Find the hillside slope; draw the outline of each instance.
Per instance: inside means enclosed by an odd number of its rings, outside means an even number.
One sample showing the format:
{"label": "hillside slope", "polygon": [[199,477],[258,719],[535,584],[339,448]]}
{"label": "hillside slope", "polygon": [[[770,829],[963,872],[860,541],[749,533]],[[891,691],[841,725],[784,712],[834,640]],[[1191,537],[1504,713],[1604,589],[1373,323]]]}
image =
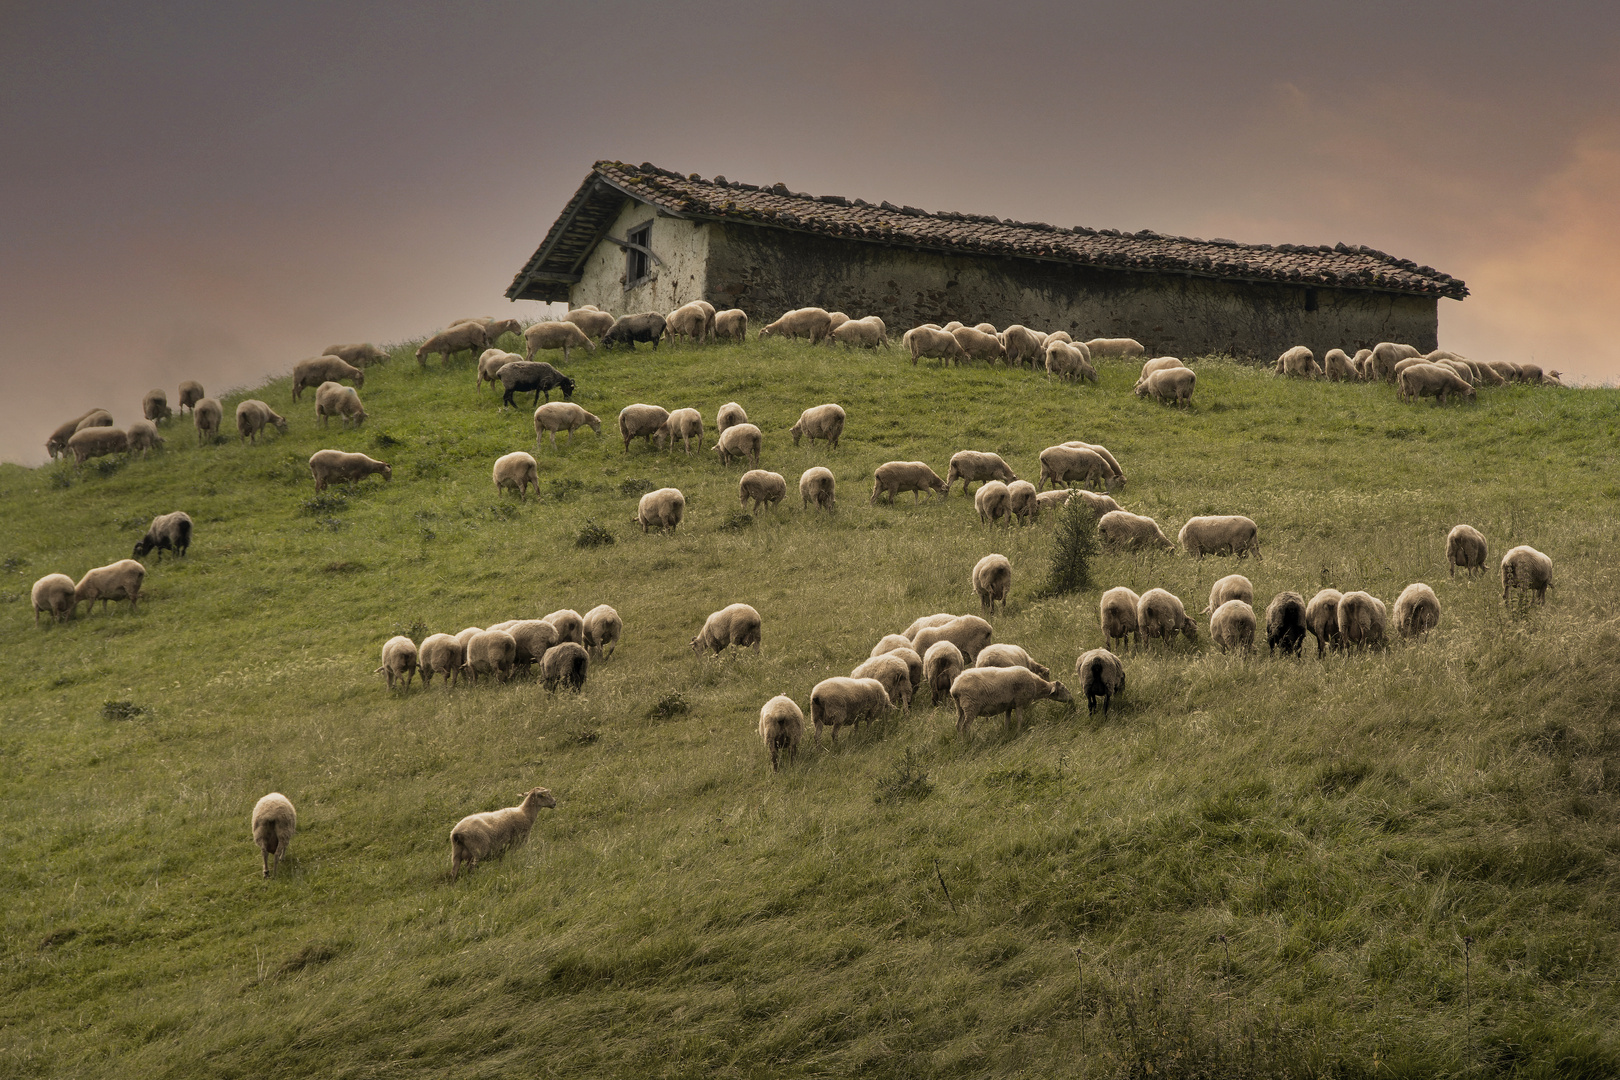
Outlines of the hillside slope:
{"label": "hillside slope", "polygon": [[[12,674],[0,686],[1,1073],[8,1075],[991,1075],[1611,1075],[1619,1071],[1620,602],[1616,392],[1507,387],[1459,409],[1398,405],[1391,387],[1282,381],[1252,367],[1202,360],[1194,409],[1162,408],[1131,397],[1134,366],[1103,364],[1101,387],[1069,387],[1007,369],[912,367],[897,350],[861,356],[772,341],[703,349],[597,353],[567,366],[605,430],[540,452],[542,498],[496,497],[488,471],[496,455],[534,446],[529,407],[503,412],[466,363],[420,371],[408,355],[367,375],[365,428],[320,430],[283,378],[253,392],[292,418],[288,436],[198,448],[185,421],[168,428],[169,451],[119,467],[0,468],[0,647]],[[1100,639],[1095,591],[1039,600],[1053,529],[981,526],[965,498],[869,507],[872,469],[894,457],[945,466],[956,449],[994,449],[1031,480],[1040,449],[1069,437],[1107,444],[1131,476],[1120,502],[1174,530],[1193,513],[1245,513],[1261,524],[1264,560],[1105,554],[1094,566],[1098,586],[1168,587],[1197,613],[1216,577],[1247,573],[1260,611],[1276,591],[1363,588],[1389,602],[1412,580],[1432,583],[1445,610],[1436,634],[1368,655],[1230,658],[1200,643],[1127,656],[1128,686],[1108,720],[1044,703],[1017,737],[984,720],[962,741],[948,706],[847,735],[772,774],[754,731],[761,703],[849,671],[881,636],[933,611],[977,612],[967,573],[983,553],[1002,551],[1015,567],[1014,598],[995,631],[1063,674]],[[600,603],[621,611],[625,642],[576,697],[523,682],[389,695],[374,670],[382,641]],[[191,555],[151,562],[141,605],[35,630],[26,597],[33,579],[125,558],[153,515],[176,508],[197,520]],[[447,833],[463,814],[507,805],[535,784],[557,793],[525,847],[451,884]],[[788,478],[789,500],[750,525],[736,520],[738,475],[709,452],[715,408],[733,399],[766,434],[762,465]],[[633,401],[699,407],[710,430],[692,458],[618,443],[613,418]],[[300,829],[278,879],[261,881],[247,817],[270,789],[297,803]],[[709,612],[737,600],[763,613],[764,652],[696,658],[687,645]],[[390,460],[394,480],[317,500],[304,461],[324,445]],[[1545,608],[1504,607],[1493,567],[1518,542],[1549,552],[1558,570]],[[677,485],[689,495],[687,524],[673,536],[644,535],[629,519],[647,486]],[[794,446],[785,432],[803,407],[838,400],[850,417],[840,450]],[[1460,520],[1489,537],[1492,573],[1472,583],[1446,576],[1444,536]],[[832,467],[840,488],[835,516],[800,511],[794,483],[814,463]],[[611,530],[613,545],[574,546],[587,520]]]}

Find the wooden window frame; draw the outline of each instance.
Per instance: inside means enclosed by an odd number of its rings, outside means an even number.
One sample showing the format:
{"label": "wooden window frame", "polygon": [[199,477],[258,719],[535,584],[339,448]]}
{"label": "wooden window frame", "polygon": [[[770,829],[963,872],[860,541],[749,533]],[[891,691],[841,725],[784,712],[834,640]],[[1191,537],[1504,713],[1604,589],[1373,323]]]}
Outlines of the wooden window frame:
{"label": "wooden window frame", "polygon": [[643,223],[627,230],[625,235],[627,242],[647,248],[648,252],[638,250],[634,247],[625,247],[626,262],[625,281],[625,291],[641,286],[653,278],[653,259],[648,253],[651,249],[651,235],[653,220],[649,219]]}

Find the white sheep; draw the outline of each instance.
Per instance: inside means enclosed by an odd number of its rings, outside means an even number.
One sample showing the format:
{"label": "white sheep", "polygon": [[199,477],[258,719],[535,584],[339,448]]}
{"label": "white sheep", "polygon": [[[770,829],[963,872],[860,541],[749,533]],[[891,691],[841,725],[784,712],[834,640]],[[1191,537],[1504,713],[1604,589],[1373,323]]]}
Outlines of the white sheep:
{"label": "white sheep", "polygon": [[1139,375],[1139,383],[1155,372],[1162,370],[1186,368],[1186,364],[1179,358],[1171,356],[1162,356],[1145,361]]}
{"label": "white sheep", "polygon": [[578,612],[572,609],[559,609],[542,617],[542,621],[551,625],[557,630],[559,642],[572,642],[584,645],[584,619]]}
{"label": "white sheep", "polygon": [[31,590],[31,603],[37,628],[39,624],[40,612],[48,612],[54,622],[62,622],[76,614],[75,582],[70,576],[59,573],[52,573],[35,582]]}
{"label": "white sheep", "polygon": [[913,688],[911,683],[909,666],[906,660],[892,653],[887,653],[871,657],[859,664],[851,673],[851,678],[858,680],[873,679],[883,685],[893,705],[909,713]]}
{"label": "white sheep", "polygon": [[462,863],[474,869],[480,860],[491,858],[524,843],[528,837],[540,808],[556,808],[557,802],[549,790],[537,787],[522,795],[517,806],[494,811],[471,814],[460,820],[451,832],[452,856],[452,880],[458,879]]}
{"label": "white sheep", "polygon": [[622,620],[617,611],[609,605],[601,604],[586,612],[582,622],[582,642],[592,659],[601,660],[611,657],[621,639],[623,626]]}
{"label": "white sheep", "polygon": [[781,754],[784,750],[791,757],[796,756],[796,750],[802,736],[804,721],[803,713],[792,699],[784,695],[772,697],[761,709],[757,733],[769,754],[773,772],[779,771]]}
{"label": "white sheep", "polygon": [[1084,342],[1093,357],[1114,357],[1129,359],[1145,355],[1145,349],[1137,340],[1129,338],[1095,338]]}
{"label": "white sheep", "polygon": [[799,445],[801,436],[808,437],[812,448],[818,438],[826,441],[830,449],[836,450],[845,424],[845,412],[839,404],[829,403],[805,409],[790,431],[795,446]]}
{"label": "white sheep", "polygon": [[1126,485],[1127,479],[1118,461],[1105,445],[1093,444],[1077,440],[1069,440],[1064,442],[1062,446],[1079,448],[1088,450],[1101,457],[1109,469],[1112,479],[1106,484],[1109,491],[1121,489]]}
{"label": "white sheep", "polygon": [[910,649],[912,643],[910,638],[902,634],[888,634],[883,636],[870,652],[869,656],[875,657],[901,648]]}
{"label": "white sheep", "polygon": [[1159,526],[1152,518],[1121,510],[1105,512],[1098,521],[1098,531],[1105,543],[1112,547],[1132,550],[1152,546],[1174,551],[1175,545],[1165,536]]}
{"label": "white sheep", "polygon": [[129,600],[131,612],[135,611],[146,570],[141,563],[132,559],[122,559],[110,564],[89,570],[74,586],[74,612],[80,602],[87,603],[87,615],[92,611],[94,602],[101,600],[104,614],[110,601]]}
{"label": "white sheep", "polygon": [[465,653],[459,641],[452,634],[436,633],[426,638],[418,648],[418,662],[421,679],[425,689],[430,684],[432,676],[436,674],[442,675],[447,690],[456,682],[464,665]]}
{"label": "white sheep", "polygon": [[[1046,358],[1044,340],[1035,332],[1020,324],[1015,323],[1009,326],[999,334],[1005,351],[1008,366],[1022,366],[1027,362],[1032,368]],[[1048,369],[1050,372],[1050,362],[1048,358]]]}
{"label": "white sheep", "polygon": [[937,613],[932,615],[920,617],[912,622],[901,635],[914,642],[916,635],[925,628],[941,626],[951,622],[960,616],[952,613]]}
{"label": "white sheep", "polygon": [[733,458],[741,459],[746,458],[751,468],[758,468],[760,453],[762,449],[762,433],[758,427],[750,423],[741,423],[730,427],[720,434],[717,444],[713,447],[722,465],[728,465]]}
{"label": "white sheep", "polygon": [[235,413],[236,426],[242,441],[250,441],[256,445],[257,435],[267,427],[273,426],[279,434],[286,434],[289,428],[288,420],[276,413],[263,401],[256,399],[248,399],[238,404]]}
{"label": "white sheep", "polygon": [[1447,557],[1451,576],[1455,577],[1455,571],[1459,566],[1464,569],[1466,577],[1472,577],[1475,569],[1483,572],[1488,554],[1487,540],[1479,531],[1466,524],[1458,524],[1448,534],[1446,544]]}
{"label": "white sheep", "polygon": [[856,320],[848,320],[833,328],[828,338],[829,343],[836,342],[850,347],[875,348],[887,344],[882,322],[872,317]]}
{"label": "white sheep", "polygon": [[323,427],[329,426],[329,419],[334,416],[340,417],[345,428],[351,425],[357,428],[362,425],[367,415],[355,390],[334,381],[326,381],[317,388],[315,397],[317,418]]}
{"label": "white sheep", "polygon": [[1117,640],[1123,648],[1131,644],[1130,638],[1134,635],[1136,645],[1140,646],[1142,638],[1138,618],[1141,596],[1123,585],[1106,590],[1101,596],[1099,606],[1100,625],[1105,637],[1105,643],[1111,650]]}
{"label": "white sheep", "polygon": [[1446,404],[1454,393],[1465,400],[1475,400],[1478,393],[1471,384],[1450,368],[1421,361],[1415,365],[1399,372],[1397,378],[1400,399],[1414,402],[1422,397],[1431,396],[1435,398],[1437,407]]}
{"label": "white sheep", "polygon": [[1006,351],[1000,340],[992,333],[988,333],[976,328],[963,326],[951,332],[967,358],[983,360],[990,364],[1005,359]]}
{"label": "white sheep", "polygon": [[1336,382],[1354,379],[1359,379],[1359,374],[1351,362],[1351,358],[1343,350],[1335,348],[1327,351],[1324,355],[1322,363],[1323,372],[1328,380]]}
{"label": "white sheep", "polygon": [[571,348],[583,348],[590,353],[595,351],[595,344],[581,327],[570,321],[560,320],[538,322],[524,330],[525,352],[523,359],[532,360],[538,351],[562,349],[564,362],[571,359]]}
{"label": "white sheep", "polygon": [[1007,667],[985,668],[975,667],[963,671],[952,684],[950,694],[958,707],[957,732],[964,736],[969,735],[972,721],[981,715],[1004,714],[1006,726],[1013,727],[1012,720],[1016,717],[1016,731],[1021,733],[1024,709],[1035,701],[1046,699],[1062,702],[1072,702],[1072,695],[1061,682],[1045,679],[1024,667]]}
{"label": "white sheep", "polygon": [[476,366],[475,391],[480,389],[487,382],[493,386],[499,383],[498,373],[506,364],[524,359],[522,355],[495,348],[489,348],[480,355]]}
{"label": "white sheep", "polygon": [[802,509],[808,509],[813,503],[817,508],[832,511],[835,507],[835,480],[830,470],[821,466],[815,466],[805,471],[801,476],[799,487],[803,504]]}
{"label": "white sheep", "polygon": [[1087,484],[1101,483],[1110,489],[1115,481],[1112,471],[1103,457],[1091,449],[1078,446],[1059,445],[1044,448],[1039,455],[1040,467],[1037,489],[1043,489],[1049,480],[1056,487],[1076,482]]}
{"label": "white sheep", "polygon": [[668,418],[669,412],[661,407],[638,403],[623,407],[617,419],[626,454],[632,440],[637,437],[644,437],[648,446],[652,445],[654,437]]}
{"label": "white sheep", "polygon": [[780,336],[792,339],[807,337],[813,345],[823,340],[831,330],[831,313],[819,307],[808,307],[790,311],[761,329],[758,335],[760,339],[773,336]]}
{"label": "white sheep", "polygon": [[969,485],[973,482],[999,481],[1007,484],[1019,478],[997,453],[963,450],[954,454],[950,460],[944,492],[948,497],[950,487],[960,478],[962,482],[962,495],[967,496]]}
{"label": "white sheep", "polygon": [[654,490],[642,496],[638,504],[637,521],[642,527],[644,533],[655,527],[661,532],[666,530],[673,531],[680,525],[684,517],[685,497],[679,489],[671,487]]}
{"label": "white sheep", "polygon": [[1363,591],[1353,591],[1342,594],[1337,607],[1338,636],[1345,647],[1355,646],[1365,648],[1383,645],[1387,623],[1387,611],[1382,601]]}
{"label": "white sheep", "polygon": [[691,450],[691,442],[694,438],[699,440],[700,447],[704,429],[701,414],[695,408],[680,408],[669,413],[654,435],[653,442],[661,448],[667,444],[671,452],[675,438],[679,437],[682,441],[685,452],[690,456]]}
{"label": "white sheep", "polygon": [[815,741],[819,747],[822,727],[830,727],[832,731],[831,739],[835,742],[839,728],[847,724],[858,730],[862,720],[870,723],[887,716],[892,708],[890,695],[882,683],[874,679],[843,677],[833,677],[817,683],[811,692],[811,716],[815,729]]}
{"label": "white sheep", "polygon": [[972,587],[980,599],[983,613],[987,617],[993,615],[996,602],[1000,601],[1004,615],[1012,580],[1012,573],[1009,561],[1002,554],[989,554],[980,559],[972,571]]}
{"label": "white sheep", "polygon": [[740,503],[743,509],[747,509],[749,502],[753,502],[753,511],[756,515],[762,505],[768,509],[782,501],[786,493],[786,481],[780,474],[764,470],[755,469],[744,473],[739,482]]}
{"label": "white sheep", "polygon": [[587,305],[576,309],[563,316],[563,320],[570,322],[579,327],[588,337],[599,340],[611,329],[615,321],[615,317],[594,307]]}
{"label": "white sheep", "polygon": [[532,670],[533,664],[542,662],[546,652],[563,641],[556,626],[549,622],[539,619],[523,619],[501,623],[489,628],[502,630],[511,635],[516,643],[514,665],[522,665],[526,671]]}
{"label": "white sheep", "polygon": [[891,505],[898,493],[911,490],[914,495],[914,504],[919,501],[921,491],[928,490],[944,497],[949,495],[945,483],[927,464],[919,461],[889,461],[874,470],[874,487],[868,503],[875,505],[878,501],[880,494],[886,494]]}
{"label": "white sheep", "polygon": [[993,628],[985,619],[965,614],[943,624],[923,628],[916,633],[913,639],[913,649],[923,655],[936,641],[949,641],[955,644],[969,663],[974,662],[981,650],[992,642]]}
{"label": "white sheep", "polygon": [[1275,373],[1290,377],[1302,377],[1315,379],[1322,375],[1322,369],[1317,364],[1312,350],[1300,344],[1289,349],[1280,355],[1275,365]]}
{"label": "white sheep", "polygon": [[1085,346],[1048,339],[1044,352],[1044,364],[1049,377],[1056,377],[1064,381],[1082,380],[1097,384],[1098,377]]}
{"label": "white sheep", "polygon": [[1208,614],[1212,613],[1229,600],[1239,600],[1252,605],[1254,594],[1253,585],[1246,576],[1239,574],[1230,574],[1216,581],[1211,589],[1208,606],[1199,613]]}
{"label": "white sheep", "polygon": [[385,481],[391,481],[392,472],[389,464],[375,460],[362,453],[348,453],[332,449],[322,449],[309,458],[309,467],[315,483],[315,491],[322,491],[333,481],[345,482],[355,486],[367,476],[374,474],[381,475]]}
{"label": "white sheep", "polygon": [[251,836],[261,851],[262,877],[269,878],[279,867],[279,859],[286,855],[290,843],[296,832],[296,811],[290,800],[280,793],[272,792],[262,797],[255,804],[251,819]]}
{"label": "white sheep", "polygon": [[919,359],[928,358],[954,363],[966,361],[969,357],[960,343],[951,333],[929,326],[921,326],[908,331],[902,338],[903,345],[910,351],[912,362],[915,367]]}
{"label": "white sheep", "polygon": [[1223,653],[1236,648],[1246,654],[1252,650],[1257,621],[1252,605],[1239,599],[1227,600],[1216,610],[1210,620],[1210,637]]}
{"label": "white sheep", "polygon": [[110,427],[89,427],[75,432],[67,441],[67,449],[73,456],[76,464],[81,464],[88,459],[129,451],[128,433],[121,429]]}
{"label": "white sheep", "polygon": [[1180,530],[1178,540],[1187,554],[1194,556],[1201,560],[1205,553],[1220,554],[1228,551],[1239,558],[1251,553],[1257,560],[1260,556],[1256,522],[1240,514],[1191,517]]}
{"label": "white sheep", "polygon": [[465,667],[466,673],[476,685],[480,675],[493,675],[501,682],[509,681],[514,667],[517,649],[516,639],[511,634],[501,630],[483,630],[471,636],[467,644]]}
{"label": "white sheep", "polygon": [[1022,524],[1033,525],[1038,521],[1041,506],[1035,486],[1024,480],[1018,480],[1006,485],[1008,494],[1008,511],[1011,517],[1018,519]]}
{"label": "white sheep", "polygon": [[1392,614],[1394,625],[1402,637],[1423,636],[1437,625],[1440,617],[1440,604],[1432,588],[1425,583],[1411,583],[1401,592],[1395,603]]}
{"label": "white sheep", "polygon": [[541,447],[541,437],[549,434],[552,450],[556,451],[555,434],[559,431],[566,431],[570,446],[572,431],[588,425],[599,437],[601,433],[601,422],[598,417],[572,402],[548,402],[535,409],[533,420],[536,436],[537,452]]}
{"label": "white sheep", "polygon": [[327,381],[340,382],[346,379],[352,381],[358,389],[363,387],[365,377],[363,370],[335,356],[320,356],[299,361],[293,369],[292,400],[298,402],[305,387],[315,389]]}
{"label": "white sheep", "polygon": [[194,380],[186,380],[179,383],[179,403],[182,409],[194,409],[196,403],[206,396],[203,385]]}
{"label": "white sheep", "polygon": [[695,654],[701,656],[705,647],[717,654],[729,646],[752,647],[757,655],[762,649],[762,620],[756,609],[744,603],[734,603],[708,616],[700,632],[690,643]]}
{"label": "white sheep", "polygon": [[167,442],[160,434],[152,421],[141,419],[132,422],[126,434],[128,451],[140,451],[143,458],[150,449],[162,449]]}
{"label": "white sheep", "polygon": [[730,341],[739,342],[746,340],[748,321],[747,315],[743,310],[735,308],[717,312],[714,317],[714,332],[716,337]]}
{"label": "white sheep", "polygon": [[1007,485],[998,480],[992,480],[982,484],[980,489],[974,495],[974,505],[981,522],[993,523],[1002,517],[1009,515],[1010,494]]}
{"label": "white sheep", "polygon": [[1549,556],[1529,546],[1521,545],[1510,549],[1504,556],[1501,563],[1501,570],[1503,601],[1507,602],[1510,588],[1519,588],[1534,594],[1534,601],[1545,604],[1545,591],[1552,586],[1553,564]]}
{"label": "white sheep", "polygon": [[[369,366],[374,366],[386,363],[390,358],[390,354],[372,343],[349,343],[329,346],[322,350],[322,355],[336,356],[350,364],[363,369]],[[182,401],[186,384],[182,383]]]}
{"label": "white sheep", "polygon": [[1046,679],[1052,678],[1050,669],[1032,659],[1024,648],[1010,643],[993,643],[982,649],[976,658],[973,666],[978,668],[1001,667],[1023,667]]}
{"label": "white sheep", "polygon": [[1318,642],[1318,657],[1322,657],[1328,647],[1343,648],[1343,641],[1338,632],[1338,605],[1343,596],[1340,591],[1325,587],[1315,595],[1306,606],[1305,619],[1306,627]]}
{"label": "white sheep", "polygon": [[1106,648],[1088,650],[1077,658],[1075,672],[1079,679],[1079,685],[1087,697],[1088,712],[1095,712],[1097,698],[1102,698],[1104,717],[1108,715],[1112,697],[1122,691],[1125,685],[1125,674],[1123,664],[1119,657]]}
{"label": "white sheep", "polygon": [[1196,382],[1196,374],[1190,369],[1182,367],[1155,371],[1140,381],[1134,389],[1137,397],[1150,396],[1161,403],[1168,402],[1179,405],[1190,401]]}
{"label": "white sheep", "polygon": [[144,419],[154,423],[160,422],[169,418],[172,414],[167,402],[166,392],[161,389],[152,389],[143,397],[142,406]]}
{"label": "white sheep", "polygon": [[938,705],[949,693],[950,687],[966,666],[961,650],[951,641],[941,640],[930,645],[924,658],[922,678],[929,691],[931,705]]}
{"label": "white sheep", "polygon": [[384,643],[381,654],[382,665],[375,671],[386,675],[388,688],[393,691],[397,679],[403,679],[401,689],[408,691],[411,680],[418,668],[418,650],[416,645],[408,636],[396,635]]}
{"label": "white sheep", "polygon": [[665,314],[665,333],[672,342],[681,337],[688,338],[695,344],[706,341],[709,325],[709,316],[702,306],[691,302]]}
{"label": "white sheep", "polygon": [[1153,588],[1142,594],[1138,604],[1137,618],[1140,640],[1149,644],[1156,637],[1161,638],[1168,647],[1172,635],[1179,631],[1189,641],[1197,641],[1197,623],[1187,616],[1182,602],[1173,594],[1161,588]]}
{"label": "white sheep", "polygon": [[585,683],[588,675],[589,661],[588,651],[578,642],[563,641],[544,652],[541,661],[543,688],[553,692],[562,684],[566,683],[573,692],[578,693]]}
{"label": "white sheep", "polygon": [[1364,377],[1390,381],[1394,380],[1395,366],[1403,359],[1422,356],[1420,351],[1409,345],[1387,342],[1381,342],[1375,346],[1364,363]]}
{"label": "white sheep", "polygon": [[741,405],[735,402],[729,402],[717,409],[716,420],[716,430],[718,434],[735,425],[748,422],[747,414]]}
{"label": "white sheep", "polygon": [[1123,509],[1109,494],[1080,489],[1073,489],[1050,493],[1043,493],[1043,499],[1048,495],[1062,495],[1065,502],[1077,500],[1085,504],[1095,517],[1099,519],[1106,514]]}

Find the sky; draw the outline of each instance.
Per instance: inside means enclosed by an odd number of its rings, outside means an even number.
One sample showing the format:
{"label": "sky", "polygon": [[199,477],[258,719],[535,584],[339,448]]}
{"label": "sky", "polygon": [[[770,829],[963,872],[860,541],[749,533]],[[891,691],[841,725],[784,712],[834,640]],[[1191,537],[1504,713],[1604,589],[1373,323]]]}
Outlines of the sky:
{"label": "sky", "polygon": [[339,341],[404,341],[471,314],[535,318],[544,305],[507,302],[503,292],[597,159],[608,158],[798,190],[1051,223],[1283,243],[1366,244],[1464,278],[1473,295],[1440,302],[1440,344],[1477,358],[1534,360],[1589,384],[1620,380],[1620,5],[1605,3],[1292,2],[952,3],[532,3],[24,4],[0,0],[0,146],[0,460],[36,464],[55,425],[99,405],[127,426],[147,390],[197,378],[212,394],[254,384]]}

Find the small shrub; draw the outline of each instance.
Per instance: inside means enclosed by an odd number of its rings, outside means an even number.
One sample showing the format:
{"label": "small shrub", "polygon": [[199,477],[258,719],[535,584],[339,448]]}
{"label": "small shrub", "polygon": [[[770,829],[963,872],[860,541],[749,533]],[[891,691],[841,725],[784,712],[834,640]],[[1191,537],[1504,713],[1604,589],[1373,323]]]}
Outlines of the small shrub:
{"label": "small shrub", "polygon": [[678,716],[686,715],[689,711],[689,705],[681,691],[669,691],[655,703],[648,711],[647,715],[648,719],[656,721],[666,721]]}
{"label": "small shrub", "polygon": [[371,440],[372,449],[385,450],[404,445],[403,441],[385,432],[380,431],[374,434]]}
{"label": "small shrub", "polygon": [[72,486],[72,476],[70,472],[64,468],[58,470],[51,475],[51,487],[58,490],[67,489]]}
{"label": "small shrub", "polygon": [[448,477],[450,471],[441,459],[434,457],[416,459],[412,464],[413,474],[416,479],[436,479]]}
{"label": "small shrub", "polygon": [[301,511],[311,516],[318,516],[347,509],[348,495],[340,489],[329,489],[314,494],[301,502]]}
{"label": "small shrub", "polygon": [[908,747],[900,758],[895,761],[889,774],[878,782],[874,801],[880,803],[925,798],[932,792],[933,786],[914,748]]}
{"label": "small shrub", "polygon": [[737,510],[732,512],[720,526],[721,531],[738,532],[751,528],[755,523],[754,515],[742,510]]}
{"label": "small shrub", "polygon": [[323,527],[332,532],[337,532],[341,530],[346,523],[340,519],[332,518],[326,518],[318,521],[317,526]]}
{"label": "small shrub", "polygon": [[323,569],[326,574],[349,574],[363,572],[366,568],[363,563],[348,561],[341,561],[327,563]]}
{"label": "small shrub", "polygon": [[390,631],[390,636],[406,636],[418,645],[429,634],[429,626],[420,619],[415,619],[408,625],[396,622]]}
{"label": "small shrub", "polygon": [[149,707],[140,705],[130,701],[106,700],[101,707],[102,719],[110,721],[127,721],[134,720],[150,715],[152,711]]}
{"label": "small shrub", "polygon": [[1040,595],[1053,596],[1081,591],[1092,584],[1092,564],[1100,552],[1095,518],[1089,507],[1076,499],[1059,508],[1053,543],[1053,551],[1048,579]]}
{"label": "small shrub", "polygon": [[571,478],[557,478],[549,481],[550,496],[553,500],[561,502],[571,500],[577,497],[584,487],[583,481]]}
{"label": "small shrub", "polygon": [[656,485],[651,481],[645,479],[630,477],[620,483],[619,490],[622,495],[637,497],[657,489]]}
{"label": "small shrub", "polygon": [[94,467],[100,477],[110,477],[120,470],[127,462],[127,457],[121,455],[116,457],[110,456],[101,457],[96,460]]}
{"label": "small shrub", "polygon": [[586,548],[610,545],[616,542],[616,538],[610,530],[589,518],[576,536],[575,543],[577,547]]}

